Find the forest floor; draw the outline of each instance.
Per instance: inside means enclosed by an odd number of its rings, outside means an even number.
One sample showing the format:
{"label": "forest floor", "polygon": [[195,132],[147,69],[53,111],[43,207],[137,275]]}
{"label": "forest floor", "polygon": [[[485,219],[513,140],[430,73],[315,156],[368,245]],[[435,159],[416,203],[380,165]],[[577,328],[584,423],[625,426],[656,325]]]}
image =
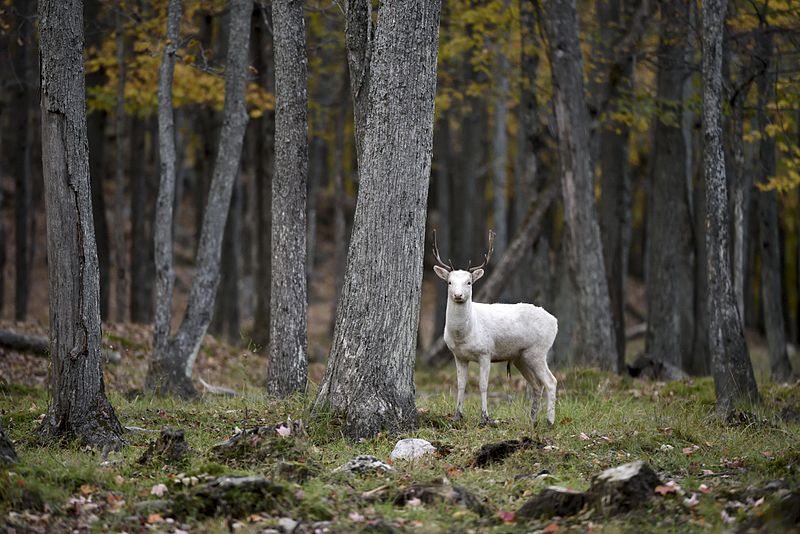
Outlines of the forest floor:
{"label": "forest floor", "polygon": [[[793,519],[779,505],[799,496],[800,475],[800,385],[760,384],[764,402],[730,425],[722,425],[714,418],[714,389],[710,378],[665,383],[646,381],[581,369],[558,370],[559,392],[556,425],[530,425],[524,383],[515,371],[509,381],[500,365],[493,369],[489,413],[500,421],[495,427],[478,427],[479,403],[473,368],[463,421],[452,423],[456,373],[451,368],[417,371],[419,430],[353,443],[343,438],[337,420],[309,416],[310,397],[277,402],[265,400],[255,377],[264,376],[265,358],[248,350],[232,348],[209,338],[197,362],[196,377],[238,389],[240,397],[203,396],[192,402],[150,398],[140,393],[151,334],[145,327],[106,327],[105,341],[123,351],[123,364],[107,366],[106,385],[122,425],[149,430],[128,432],[126,449],[105,454],[72,444],[62,448],[39,446],[34,433],[48,402],[44,384],[48,362],[42,357],[5,353],[0,364],[0,420],[16,447],[20,462],[0,471],[0,531],[33,532],[51,531],[272,532],[406,532],[706,531],[771,530],[775,516],[797,521],[800,505],[792,506]],[[656,472],[662,484],[633,511],[609,517],[587,508],[567,518],[523,519],[518,512],[523,504],[547,486],[556,485],[583,491],[603,469],[642,459]],[[437,446],[437,453],[411,461],[395,460],[392,472],[349,475],[333,471],[358,454],[369,454],[387,462],[398,438],[423,437]],[[244,495],[210,508],[203,504],[208,484],[222,475],[264,475],[274,483],[256,500]],[[224,459],[212,448],[244,429],[278,424],[292,418],[291,435],[271,434],[256,444],[255,452]],[[184,460],[158,459],[139,464],[140,457],[165,426],[183,429],[191,451]],[[430,503],[407,494],[412,485],[444,478],[475,497]],[[482,445],[531,437],[528,446],[481,466],[475,459]],[[311,382],[318,382],[324,367],[311,365]]]}

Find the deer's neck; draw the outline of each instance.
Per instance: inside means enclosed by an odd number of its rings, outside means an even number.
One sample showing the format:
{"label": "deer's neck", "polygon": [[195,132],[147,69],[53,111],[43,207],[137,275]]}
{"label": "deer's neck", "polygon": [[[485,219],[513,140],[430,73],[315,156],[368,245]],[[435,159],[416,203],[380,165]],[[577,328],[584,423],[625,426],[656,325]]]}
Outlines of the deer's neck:
{"label": "deer's neck", "polygon": [[473,311],[473,304],[471,299],[463,303],[455,303],[452,299],[448,299],[446,311],[446,327],[455,338],[464,338],[471,330],[474,322]]}

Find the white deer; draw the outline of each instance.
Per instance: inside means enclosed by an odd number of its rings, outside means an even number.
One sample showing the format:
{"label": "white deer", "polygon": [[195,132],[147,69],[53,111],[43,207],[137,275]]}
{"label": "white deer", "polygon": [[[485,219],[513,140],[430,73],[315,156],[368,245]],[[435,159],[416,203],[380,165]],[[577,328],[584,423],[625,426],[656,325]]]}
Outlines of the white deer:
{"label": "white deer", "polygon": [[454,354],[457,372],[458,392],[454,420],[461,420],[468,373],[468,362],[478,362],[480,367],[479,383],[482,409],[481,426],[490,423],[487,406],[487,394],[491,362],[504,362],[514,363],[533,390],[533,399],[530,415],[532,423],[536,423],[541,395],[545,391],[547,402],[547,420],[550,425],[554,424],[557,381],[547,366],[547,356],[557,334],[557,319],[541,307],[526,303],[510,304],[485,304],[472,301],[472,288],[474,283],[484,275],[484,268],[490,259],[493,249],[493,232],[489,233],[489,248],[482,265],[458,271],[451,265],[445,264],[440,258],[434,230],[433,252],[439,265],[434,266],[435,273],[448,283],[448,295],[444,336],[445,343]]}

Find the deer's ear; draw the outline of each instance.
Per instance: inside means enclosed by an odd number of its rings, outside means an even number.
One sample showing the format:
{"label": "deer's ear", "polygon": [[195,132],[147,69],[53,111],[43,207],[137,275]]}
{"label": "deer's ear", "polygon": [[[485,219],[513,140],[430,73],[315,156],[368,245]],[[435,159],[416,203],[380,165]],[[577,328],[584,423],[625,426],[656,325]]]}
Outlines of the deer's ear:
{"label": "deer's ear", "polygon": [[442,279],[443,280],[447,281],[449,277],[449,271],[437,265],[434,265],[433,268],[438,277]]}
{"label": "deer's ear", "polygon": [[479,268],[479,269],[474,270],[471,274],[473,283],[479,279],[484,275],[484,270]]}

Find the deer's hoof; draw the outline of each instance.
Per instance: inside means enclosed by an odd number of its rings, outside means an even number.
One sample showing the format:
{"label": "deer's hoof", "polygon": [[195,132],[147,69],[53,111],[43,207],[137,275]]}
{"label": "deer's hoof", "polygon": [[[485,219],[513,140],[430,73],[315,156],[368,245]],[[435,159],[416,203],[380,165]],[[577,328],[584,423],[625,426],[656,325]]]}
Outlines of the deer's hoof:
{"label": "deer's hoof", "polygon": [[461,412],[458,412],[456,413],[449,419],[453,422],[458,422],[462,420],[463,418],[463,416]]}

